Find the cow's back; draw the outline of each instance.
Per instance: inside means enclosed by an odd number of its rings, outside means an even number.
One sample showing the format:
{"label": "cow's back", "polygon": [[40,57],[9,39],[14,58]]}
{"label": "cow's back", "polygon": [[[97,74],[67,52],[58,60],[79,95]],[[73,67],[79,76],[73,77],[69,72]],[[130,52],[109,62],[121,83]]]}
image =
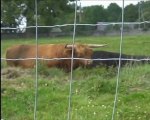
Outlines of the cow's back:
{"label": "cow's back", "polygon": [[[31,68],[35,66],[36,50],[36,45],[18,45],[7,49],[6,56],[7,59],[17,59],[15,60],[7,60],[7,64],[11,66],[20,66],[24,68]],[[66,57],[63,52],[65,47],[65,45],[58,45],[45,44],[41,45],[38,45],[37,51],[38,49],[38,55],[37,57],[46,59],[57,58]],[[44,61],[48,66],[49,67],[58,66],[59,68],[60,61],[55,60],[51,61],[53,60],[47,61],[41,60],[39,61]],[[18,59],[26,59],[24,60],[16,60]],[[35,59],[32,59],[33,58]]]}

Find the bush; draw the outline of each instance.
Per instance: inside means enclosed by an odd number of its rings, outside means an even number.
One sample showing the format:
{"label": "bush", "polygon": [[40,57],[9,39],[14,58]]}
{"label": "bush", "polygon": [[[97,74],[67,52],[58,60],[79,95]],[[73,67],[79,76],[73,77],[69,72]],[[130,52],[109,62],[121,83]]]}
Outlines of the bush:
{"label": "bush", "polygon": [[51,68],[47,67],[44,63],[38,62],[38,67],[37,65],[38,69],[38,74],[44,77],[51,77],[52,78],[56,76],[60,77],[64,75],[65,74],[64,71],[57,68]]}

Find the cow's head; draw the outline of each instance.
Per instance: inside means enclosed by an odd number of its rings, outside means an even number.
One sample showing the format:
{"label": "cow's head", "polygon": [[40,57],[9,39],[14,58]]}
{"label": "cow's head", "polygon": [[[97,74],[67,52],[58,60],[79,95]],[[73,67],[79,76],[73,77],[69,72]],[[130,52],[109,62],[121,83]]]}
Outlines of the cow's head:
{"label": "cow's head", "polygon": [[76,59],[74,60],[74,64],[81,66],[87,66],[91,64],[92,64],[92,60],[90,60],[92,56],[93,52],[93,49],[91,48],[102,47],[106,45],[100,45],[90,44],[86,45],[80,44],[75,44],[73,45],[66,45],[66,51],[65,51],[71,58],[72,52],[73,49],[74,53],[73,57],[76,58],[82,58],[80,59]]}

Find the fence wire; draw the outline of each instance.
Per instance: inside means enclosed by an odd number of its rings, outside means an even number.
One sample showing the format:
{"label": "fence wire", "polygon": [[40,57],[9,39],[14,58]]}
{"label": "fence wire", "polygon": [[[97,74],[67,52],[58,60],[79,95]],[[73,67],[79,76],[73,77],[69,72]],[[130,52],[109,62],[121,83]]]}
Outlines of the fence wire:
{"label": "fence wire", "polygon": [[[136,59],[132,58],[105,58],[107,59],[99,58],[94,59],[80,58],[75,58],[74,56],[73,60],[85,60],[100,61],[106,61],[117,60],[121,59],[121,61],[140,61],[138,62],[143,61],[150,61],[150,58],[149,57],[145,58],[141,58],[140,60],[140,58]],[[38,58],[25,58],[13,59],[1,58],[1,60],[13,61],[16,60],[14,61],[22,60],[20,61],[27,60],[37,60],[35,59],[48,61],[59,60],[69,60],[73,59],[71,57],[69,58],[40,58],[36,57]]]}
{"label": "fence wire", "polygon": [[[123,23],[119,22],[100,22],[102,23],[93,24],[83,23],[85,24],[80,24],[76,23],[76,26],[95,26],[102,25],[106,26],[111,25],[120,25]],[[74,26],[74,24],[57,24],[59,25],[45,26],[37,26],[39,25],[35,26],[28,26],[23,28],[37,28],[35,27],[42,28],[50,28],[59,27]],[[150,21],[145,21],[141,22],[124,22],[124,25],[131,25],[132,24],[133,25],[137,25],[146,23],[150,23]],[[6,29],[10,30],[8,29],[12,30],[10,29],[15,30],[19,28],[4,27],[1,27],[1,30],[8,30]]]}
{"label": "fence wire", "polygon": [[35,76],[35,97],[34,110],[34,120],[37,120],[37,104],[38,90],[38,29],[37,24],[38,26],[37,21],[37,0],[35,0],[35,10],[36,20],[35,18],[36,26],[35,36],[36,44],[36,64],[35,68],[36,66],[35,73],[36,71]]}
{"label": "fence wire", "polygon": [[[122,58],[122,49],[123,35],[123,31],[124,25],[136,24],[138,25],[146,23],[150,23],[150,21],[136,22],[124,22],[124,0],[122,0],[122,22],[107,22],[95,24],[77,24],[76,21],[77,4],[77,0],[76,0],[75,5],[75,11],[74,24],[64,24],[60,25],[46,26],[38,26],[37,21],[37,0],[35,0],[35,4],[36,22],[36,26],[28,26],[23,28],[36,28],[36,34],[35,32],[36,45],[38,46],[38,28],[46,28],[61,27],[70,26],[74,26],[73,36],[73,40],[72,42],[73,46],[75,44],[76,26],[91,26],[106,25],[104,26],[111,25],[121,25],[121,34],[120,47],[119,58],[114,58],[100,59],[102,58],[95,59],[77,58],[76,59],[73,55],[73,50],[75,49],[72,49],[72,54],[71,58],[39,58],[38,55],[38,48],[37,46],[36,49],[36,58],[27,58],[9,59],[1,57],[1,60],[36,60],[36,67],[35,84],[35,96],[34,113],[34,120],[37,120],[37,105],[38,87],[38,72],[37,74],[38,68],[38,60],[66,60],[70,59],[71,61],[71,65],[70,82],[69,100],[68,109],[68,115],[67,120],[70,120],[71,118],[71,106],[72,90],[73,72],[73,61],[76,60],[87,60],[100,61],[118,60],[119,62],[117,77],[116,84],[116,91],[114,101],[114,103],[112,115],[112,120],[114,120],[115,113],[116,109],[118,93],[119,84],[120,76],[121,61],[150,61],[150,58],[140,59],[136,59],[132,58],[128,59],[126,58]],[[1,27],[1,30],[13,29],[11,30],[19,29],[17,28],[5,27]]]}
{"label": "fence wire", "polygon": [[71,64],[71,68],[70,79],[70,83],[69,96],[68,112],[67,120],[70,120],[71,118],[71,112],[72,108],[71,110],[72,105],[71,107],[72,99],[72,89],[73,75],[73,69],[74,55],[74,48],[76,33],[76,24],[77,10],[77,0],[75,2],[74,18],[74,26],[73,35],[72,46],[73,44],[72,51]]}
{"label": "fence wire", "polygon": [[115,94],[114,103],[112,115],[112,120],[114,120],[115,116],[117,102],[118,98],[118,94],[119,84],[120,79],[121,65],[122,49],[123,37],[124,21],[124,0],[122,0],[122,19],[121,32],[120,45],[120,50],[119,61],[118,70],[116,82],[116,90]]}

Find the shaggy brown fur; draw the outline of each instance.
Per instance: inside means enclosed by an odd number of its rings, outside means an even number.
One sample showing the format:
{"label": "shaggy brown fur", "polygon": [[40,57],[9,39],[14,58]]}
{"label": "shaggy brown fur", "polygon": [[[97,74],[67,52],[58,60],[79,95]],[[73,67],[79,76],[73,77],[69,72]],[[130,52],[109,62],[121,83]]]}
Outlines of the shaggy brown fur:
{"label": "shaggy brown fur", "polygon": [[[71,58],[72,54],[72,47],[67,47],[67,45],[63,44],[47,44],[43,45],[38,45],[38,57],[41,58],[51,59],[54,58]],[[36,45],[16,45],[18,46],[14,46],[8,49],[7,48],[6,57],[7,59],[11,59],[28,58],[36,58]],[[66,71],[70,71],[71,67],[71,60],[69,59],[65,60],[39,60],[43,63],[49,67],[55,67],[64,69]],[[85,45],[76,44],[74,48],[74,57],[81,58],[86,58],[90,59],[93,53],[93,50],[89,47]],[[7,60],[7,64],[10,66],[20,66],[24,68],[33,68],[35,65],[35,60]],[[74,60],[74,61],[73,67],[74,69],[80,66],[86,66],[92,62],[89,60]]]}

